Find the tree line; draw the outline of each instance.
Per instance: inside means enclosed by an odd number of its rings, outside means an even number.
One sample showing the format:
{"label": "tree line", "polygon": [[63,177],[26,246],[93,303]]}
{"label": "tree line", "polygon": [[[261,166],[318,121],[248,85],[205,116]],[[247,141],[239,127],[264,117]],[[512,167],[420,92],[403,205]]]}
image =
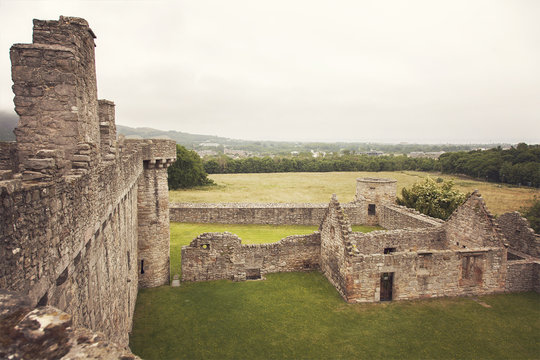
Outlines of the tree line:
{"label": "tree line", "polygon": [[504,151],[500,147],[482,151],[476,151],[449,153],[441,155],[438,162],[440,167],[440,171],[444,173],[457,174],[463,174],[476,178],[492,182],[498,182],[536,187],[540,187],[540,145],[529,145],[521,143],[516,146]]}
{"label": "tree line", "polygon": [[225,173],[262,173],[285,172],[320,172],[343,171],[393,171],[408,170],[431,171],[436,170],[436,160],[425,158],[410,158],[404,155],[396,156],[386,156],[376,157],[364,155],[347,155],[339,156],[333,155],[322,157],[286,157],[282,156],[270,157],[254,157],[238,159],[234,159],[224,156],[204,160],[204,168],[206,172],[210,174]]}

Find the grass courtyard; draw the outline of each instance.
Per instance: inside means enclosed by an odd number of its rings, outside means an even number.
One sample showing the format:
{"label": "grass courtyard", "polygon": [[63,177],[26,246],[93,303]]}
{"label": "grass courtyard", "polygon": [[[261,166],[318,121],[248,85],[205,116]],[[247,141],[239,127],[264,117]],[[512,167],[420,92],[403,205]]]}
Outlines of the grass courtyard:
{"label": "grass courtyard", "polygon": [[[133,352],[145,359],[373,359],[379,358],[422,359],[537,359],[540,353],[540,295],[535,293],[495,295],[472,298],[444,298],[427,300],[369,304],[346,304],[321,272],[268,274],[267,280],[242,282],[220,281],[182,284],[178,289],[167,286],[139,291],[130,343]],[[238,234],[245,243],[259,243],[276,241],[288,235],[313,232],[318,227],[203,224],[187,224],[171,223],[171,273],[180,273],[180,248],[203,231],[228,231]],[[354,228],[355,231],[369,231],[373,228]]]}
{"label": "grass courtyard", "polygon": [[[368,304],[347,304],[320,272],[267,274],[267,280],[241,282],[221,281],[185,283],[176,288],[167,286],[139,291],[130,343],[133,352],[145,359],[433,359],[540,359],[540,294],[531,293],[492,295],[472,298],[464,297]],[[407,187],[429,175],[421,172],[392,172],[388,173],[331,173],[241,174],[211,175],[218,186],[170,192],[171,201],[198,202],[328,202],[333,192],[343,203],[352,200],[355,193],[355,179],[359,177],[394,178],[398,180],[398,194],[402,187]],[[180,274],[180,248],[202,232],[217,232],[228,231],[239,235],[243,243],[259,243],[274,242],[289,235],[312,233],[318,226],[300,226],[193,224],[171,223],[171,274]],[[540,190],[506,186],[453,177],[455,183],[460,190],[466,192],[479,189],[492,213],[499,214],[530,204],[535,196],[540,196]],[[371,231],[375,228],[352,227],[354,231]],[[452,178],[431,173],[432,177]]]}
{"label": "grass courtyard", "polygon": [[540,295],[535,293],[484,296],[479,298],[445,298],[429,300],[368,304],[346,304],[329,282],[318,272],[269,274],[266,281],[252,281],[237,283],[222,281],[183,284],[178,289],[167,286],[139,291],[130,346],[134,353],[145,359],[381,359],[538,359],[540,352]]}

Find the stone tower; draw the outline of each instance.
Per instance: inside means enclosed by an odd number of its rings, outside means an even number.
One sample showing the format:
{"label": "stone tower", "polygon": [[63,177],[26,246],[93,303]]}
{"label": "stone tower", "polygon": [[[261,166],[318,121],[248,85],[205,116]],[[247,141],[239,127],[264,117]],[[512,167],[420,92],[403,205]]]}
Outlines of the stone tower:
{"label": "stone tower", "polygon": [[161,140],[145,140],[150,151],[144,157],[144,171],[138,182],[138,232],[139,236],[138,245],[138,280],[139,288],[155,287],[168,284],[170,279],[170,243],[167,168],[175,158],[176,153],[172,154],[168,143],[160,144]]}
{"label": "stone tower", "polygon": [[356,195],[356,201],[366,201],[375,204],[394,204],[396,200],[396,187],[397,181],[393,179],[373,178],[357,178]]}

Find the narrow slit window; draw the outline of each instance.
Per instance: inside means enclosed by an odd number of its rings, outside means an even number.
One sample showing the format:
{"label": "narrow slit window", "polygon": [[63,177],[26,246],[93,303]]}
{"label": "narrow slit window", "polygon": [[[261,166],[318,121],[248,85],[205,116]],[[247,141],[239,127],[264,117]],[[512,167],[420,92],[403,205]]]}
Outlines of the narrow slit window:
{"label": "narrow slit window", "polygon": [[144,266],[144,260],[141,260],[141,274],[144,274],[145,273]]}

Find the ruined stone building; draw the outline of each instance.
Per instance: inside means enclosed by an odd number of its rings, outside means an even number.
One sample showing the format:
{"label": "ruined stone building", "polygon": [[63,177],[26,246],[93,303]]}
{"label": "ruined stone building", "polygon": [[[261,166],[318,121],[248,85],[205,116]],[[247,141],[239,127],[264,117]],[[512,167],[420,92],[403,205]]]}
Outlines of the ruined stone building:
{"label": "ruined stone building", "polygon": [[[171,219],[191,221],[258,223],[277,224],[282,223],[307,224],[320,223],[319,230],[312,234],[287,237],[276,243],[251,245],[242,244],[238,236],[228,233],[203,233],[182,249],[182,281],[198,281],[228,279],[239,281],[264,278],[265,274],[277,272],[320,270],[347,302],[369,302],[447,296],[488,294],[509,291],[540,291],[540,275],[539,238],[518,213],[504,214],[496,220],[488,211],[480,194],[475,191],[452,215],[446,222],[428,217],[406,208],[395,205],[396,181],[387,179],[358,179],[356,199],[342,207],[334,195],[328,205],[310,204],[223,204],[215,206],[208,204],[177,204],[171,206]],[[387,230],[365,233],[351,231],[351,224],[380,225]]]}
{"label": "ruined stone building", "polygon": [[[160,286],[169,282],[169,211],[166,167],[176,159],[176,144],[170,140],[118,140],[115,125],[115,105],[112,101],[98,99],[94,56],[95,36],[85,20],[78,18],[62,17],[57,21],[34,20],[32,44],[16,44],[10,49],[15,109],[20,118],[15,133],[17,141],[0,143],[0,287],[0,358],[30,358],[37,353],[39,358],[57,358],[66,353],[98,351],[103,345],[91,347],[97,342],[110,340],[120,345],[100,351],[121,353],[128,342],[138,288]],[[92,331],[102,331],[106,337],[96,335]],[[41,324],[41,331],[33,326],[36,321]],[[81,326],[91,330],[72,330]],[[29,313],[35,306],[44,306]]]}

